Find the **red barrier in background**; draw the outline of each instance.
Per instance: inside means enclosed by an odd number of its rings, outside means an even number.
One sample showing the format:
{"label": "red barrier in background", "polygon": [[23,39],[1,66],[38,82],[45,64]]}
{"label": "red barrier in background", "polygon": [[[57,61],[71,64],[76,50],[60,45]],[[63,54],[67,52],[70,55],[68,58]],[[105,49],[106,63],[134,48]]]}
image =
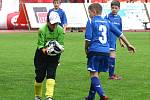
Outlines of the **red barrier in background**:
{"label": "red barrier in background", "polygon": [[16,23],[18,18],[19,14],[18,12],[13,12],[15,13],[11,13],[7,15],[7,24],[8,30],[19,29],[28,29],[28,26],[27,25],[19,24]]}
{"label": "red barrier in background", "polygon": [[13,13],[11,13],[7,15],[7,25],[8,29],[14,29],[15,22],[16,22],[19,15],[19,13],[17,12]]}

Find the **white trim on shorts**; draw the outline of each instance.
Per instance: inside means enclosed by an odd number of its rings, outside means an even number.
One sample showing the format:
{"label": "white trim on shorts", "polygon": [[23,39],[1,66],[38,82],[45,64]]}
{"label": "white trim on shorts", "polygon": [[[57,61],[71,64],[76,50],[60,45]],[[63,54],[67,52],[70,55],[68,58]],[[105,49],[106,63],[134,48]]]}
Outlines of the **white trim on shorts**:
{"label": "white trim on shorts", "polygon": [[117,49],[111,48],[108,49],[111,51],[115,51]]}
{"label": "white trim on shorts", "polygon": [[92,68],[87,68],[88,71],[96,72],[96,70],[92,70]]}

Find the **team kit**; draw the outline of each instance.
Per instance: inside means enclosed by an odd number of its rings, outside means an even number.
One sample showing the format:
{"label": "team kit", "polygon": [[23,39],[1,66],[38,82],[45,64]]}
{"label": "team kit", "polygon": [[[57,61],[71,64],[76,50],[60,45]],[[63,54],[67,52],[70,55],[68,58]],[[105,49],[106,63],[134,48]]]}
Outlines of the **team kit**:
{"label": "team kit", "polygon": [[[133,45],[131,45],[127,38],[124,35],[122,31],[122,20],[120,16],[119,17],[118,12],[120,9],[120,2],[115,0],[111,2],[111,12],[103,18],[101,15],[102,13],[102,6],[98,3],[94,3],[89,5],[88,8],[89,17],[86,26],[85,35],[84,33],[85,43],[85,53],[87,61],[87,70],[89,73],[90,82],[89,91],[87,91],[87,96],[83,97],[83,100],[105,100],[109,100],[109,96],[106,95],[103,88],[102,87],[100,74],[101,72],[105,72],[109,73],[108,79],[111,80],[120,80],[123,78],[115,73],[116,53],[116,42],[118,38],[119,40],[121,48],[122,47],[126,47],[129,52],[134,53],[135,49]],[[54,0],[53,2],[54,8],[50,9],[47,15],[47,21],[44,25],[39,28],[38,33],[38,37],[37,48],[35,52],[34,61],[35,70],[34,93],[34,100],[42,100],[42,88],[44,82],[45,84],[46,88],[45,97],[47,97],[43,100],[55,100],[54,96],[54,89],[56,82],[55,80],[56,76],[57,68],[61,63],[61,53],[63,53],[65,49],[64,44],[64,39],[66,31],[67,25],[67,20],[66,15],[64,10],[59,7],[62,1],[58,0]],[[98,94],[99,98],[97,99],[96,98],[96,94]],[[46,77],[46,82],[43,81]]]}

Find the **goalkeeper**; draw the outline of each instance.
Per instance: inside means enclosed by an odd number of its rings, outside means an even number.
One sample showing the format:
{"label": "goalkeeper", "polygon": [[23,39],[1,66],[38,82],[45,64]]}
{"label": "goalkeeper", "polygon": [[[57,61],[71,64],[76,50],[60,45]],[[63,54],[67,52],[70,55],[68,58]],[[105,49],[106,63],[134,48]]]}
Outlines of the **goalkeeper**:
{"label": "goalkeeper", "polygon": [[53,100],[53,96],[55,83],[56,71],[58,65],[58,61],[62,52],[63,52],[64,48],[63,49],[64,41],[64,32],[63,28],[57,23],[60,23],[60,18],[57,12],[52,11],[47,18],[47,23],[42,26],[39,30],[38,35],[38,40],[37,47],[34,58],[35,74],[36,74],[35,78],[34,89],[35,96],[35,100],[41,100],[42,96],[42,85],[43,81],[45,78],[46,76],[46,91],[45,96],[46,94],[46,100]]}

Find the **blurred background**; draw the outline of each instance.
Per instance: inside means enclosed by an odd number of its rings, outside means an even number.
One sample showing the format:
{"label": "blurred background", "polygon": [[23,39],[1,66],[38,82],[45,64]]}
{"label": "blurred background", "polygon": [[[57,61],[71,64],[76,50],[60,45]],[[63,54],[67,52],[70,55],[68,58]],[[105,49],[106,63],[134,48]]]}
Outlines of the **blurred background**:
{"label": "blurred background", "polygon": [[[37,47],[38,30],[41,25],[46,22],[47,13],[53,6],[52,0],[0,0],[0,62],[0,100],[33,100],[34,96],[34,77],[35,77],[33,60],[34,58],[34,53]],[[107,72],[106,74],[102,73],[101,76],[102,83],[107,95],[109,96],[109,100],[150,100],[150,49],[150,0],[119,0],[121,3],[119,14],[122,17],[123,29],[124,32],[127,37],[135,47],[137,52],[133,55],[131,55],[127,52],[126,48],[121,48],[118,41],[117,46],[117,55],[116,72],[124,78],[119,81],[109,81]],[[86,23],[88,19],[87,11],[87,7],[92,3],[97,2],[101,4],[103,8],[102,16],[104,16],[110,12],[110,4],[111,0],[62,0],[61,7],[65,12],[68,20],[67,33],[65,36],[65,51],[62,55],[61,64],[58,69],[57,76],[57,81],[54,98],[57,100],[83,100],[86,95],[89,88],[90,79],[87,71],[86,70],[86,56],[84,52],[84,34]]]}
{"label": "blurred background", "polygon": [[[0,30],[30,30],[37,30],[46,20],[47,13],[49,9],[53,8],[53,0],[0,0]],[[121,3],[121,8],[119,12],[119,14],[122,18],[123,22],[123,30],[132,31],[132,30],[141,31],[146,30],[146,31],[150,29],[150,0],[119,0]],[[100,2],[103,7],[103,11],[102,16],[104,16],[110,12],[110,4],[111,0],[64,0],[60,1],[62,2],[60,7],[66,12],[66,14],[68,21],[68,26],[67,31],[71,32],[76,31],[84,31],[87,20],[88,19],[87,14],[87,8],[90,3],[98,2],[99,4]]]}

